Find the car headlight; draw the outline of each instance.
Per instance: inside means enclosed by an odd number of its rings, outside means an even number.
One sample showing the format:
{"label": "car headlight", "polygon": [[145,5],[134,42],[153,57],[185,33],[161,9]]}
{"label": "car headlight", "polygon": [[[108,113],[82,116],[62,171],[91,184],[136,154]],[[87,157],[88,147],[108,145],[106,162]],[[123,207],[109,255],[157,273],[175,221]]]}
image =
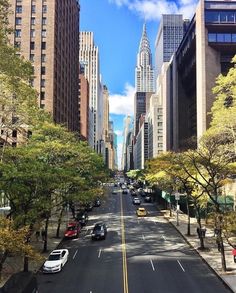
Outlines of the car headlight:
{"label": "car headlight", "polygon": [[101,236],[104,236],[104,232],[103,233],[102,231]]}

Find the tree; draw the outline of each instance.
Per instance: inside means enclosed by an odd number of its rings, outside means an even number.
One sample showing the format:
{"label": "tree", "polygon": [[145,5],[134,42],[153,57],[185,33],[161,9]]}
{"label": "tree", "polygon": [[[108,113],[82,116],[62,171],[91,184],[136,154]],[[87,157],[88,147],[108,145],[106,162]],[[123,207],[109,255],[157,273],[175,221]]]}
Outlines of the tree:
{"label": "tree", "polygon": [[211,111],[212,116],[211,129],[215,132],[225,133],[225,137],[232,142],[233,150],[236,155],[236,94],[236,66],[235,68],[236,60],[236,54],[232,60],[232,67],[229,71],[224,77],[221,73],[216,80],[216,85],[213,89],[213,92],[216,96],[216,98]]}
{"label": "tree", "polygon": [[17,229],[13,220],[8,219],[4,217],[1,217],[0,220],[0,278],[1,276],[1,272],[3,268],[4,263],[6,259],[9,254],[13,253],[16,255],[26,255],[31,259],[39,260],[42,257],[34,250],[33,250],[31,246],[25,241],[28,236],[29,230],[27,226]]}

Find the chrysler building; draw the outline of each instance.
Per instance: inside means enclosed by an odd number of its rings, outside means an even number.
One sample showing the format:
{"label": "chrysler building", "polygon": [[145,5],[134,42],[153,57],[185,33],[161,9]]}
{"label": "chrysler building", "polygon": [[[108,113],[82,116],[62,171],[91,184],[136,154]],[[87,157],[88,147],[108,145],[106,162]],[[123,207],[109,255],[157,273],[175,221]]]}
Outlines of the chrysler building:
{"label": "chrysler building", "polygon": [[146,28],[146,24],[143,25],[143,30],[141,39],[139,47],[139,51],[137,57],[137,63],[135,71],[135,86],[136,92],[154,92],[154,71],[152,65],[152,58],[149,40],[147,36]]}

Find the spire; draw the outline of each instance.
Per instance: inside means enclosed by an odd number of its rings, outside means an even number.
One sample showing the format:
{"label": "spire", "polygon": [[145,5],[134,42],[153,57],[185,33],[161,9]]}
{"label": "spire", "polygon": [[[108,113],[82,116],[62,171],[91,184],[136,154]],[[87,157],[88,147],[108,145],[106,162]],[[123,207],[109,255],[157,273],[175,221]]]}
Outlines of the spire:
{"label": "spire", "polygon": [[146,26],[146,22],[144,22],[143,27],[142,35],[139,48],[139,53],[141,53],[143,51],[148,51],[146,52],[151,53],[150,49],[150,45],[149,40],[147,35]]}

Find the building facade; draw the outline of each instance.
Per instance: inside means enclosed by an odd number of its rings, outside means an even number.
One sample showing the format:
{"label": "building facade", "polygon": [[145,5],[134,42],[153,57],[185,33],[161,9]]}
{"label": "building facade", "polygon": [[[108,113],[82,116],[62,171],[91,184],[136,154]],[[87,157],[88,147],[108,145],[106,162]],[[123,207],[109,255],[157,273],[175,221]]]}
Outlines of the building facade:
{"label": "building facade", "polygon": [[184,28],[186,27],[186,23],[183,19],[183,15],[171,14],[164,14],[161,19],[155,43],[155,60],[156,78],[160,74],[162,65],[165,62],[170,62],[171,57],[178,47],[183,37],[184,33]]}
{"label": "building facade", "polygon": [[172,71],[169,77],[174,76],[174,80],[169,80],[173,87],[173,123],[172,127],[173,131],[173,147],[175,150],[182,149],[189,147],[196,147],[197,142],[210,125],[211,117],[209,114],[215,98],[211,90],[215,85],[215,79],[220,73],[225,74],[232,65],[231,60],[236,52],[236,1],[213,1],[201,0],[198,4],[195,15],[191,21],[187,31],[177,51],[174,59],[172,63]]}
{"label": "building facade", "polygon": [[31,85],[36,89],[39,95],[38,102],[40,107],[51,113],[55,122],[66,125],[67,128],[72,131],[78,131],[79,124],[78,119],[78,89],[79,67],[78,59],[79,49],[79,1],[75,0],[64,1],[62,0],[52,0],[48,1],[42,0],[23,0],[19,1],[15,0],[10,0],[13,13],[9,16],[10,24],[14,29],[14,33],[10,37],[12,43],[19,49],[19,53],[26,59],[31,61],[34,68],[34,79],[30,81]]}
{"label": "building facade", "polygon": [[81,140],[88,141],[89,125],[89,84],[86,78],[85,77],[83,68],[81,66],[79,77],[79,135]]}
{"label": "building facade", "polygon": [[100,80],[99,57],[99,53],[97,45],[95,47],[93,32],[80,32],[80,41],[79,60],[84,66],[85,76],[89,83],[89,94],[90,92],[89,101],[89,141],[88,139],[89,145],[94,149],[99,151],[100,147],[97,143],[98,141],[97,123],[97,119],[99,100],[101,97],[101,85]]}

